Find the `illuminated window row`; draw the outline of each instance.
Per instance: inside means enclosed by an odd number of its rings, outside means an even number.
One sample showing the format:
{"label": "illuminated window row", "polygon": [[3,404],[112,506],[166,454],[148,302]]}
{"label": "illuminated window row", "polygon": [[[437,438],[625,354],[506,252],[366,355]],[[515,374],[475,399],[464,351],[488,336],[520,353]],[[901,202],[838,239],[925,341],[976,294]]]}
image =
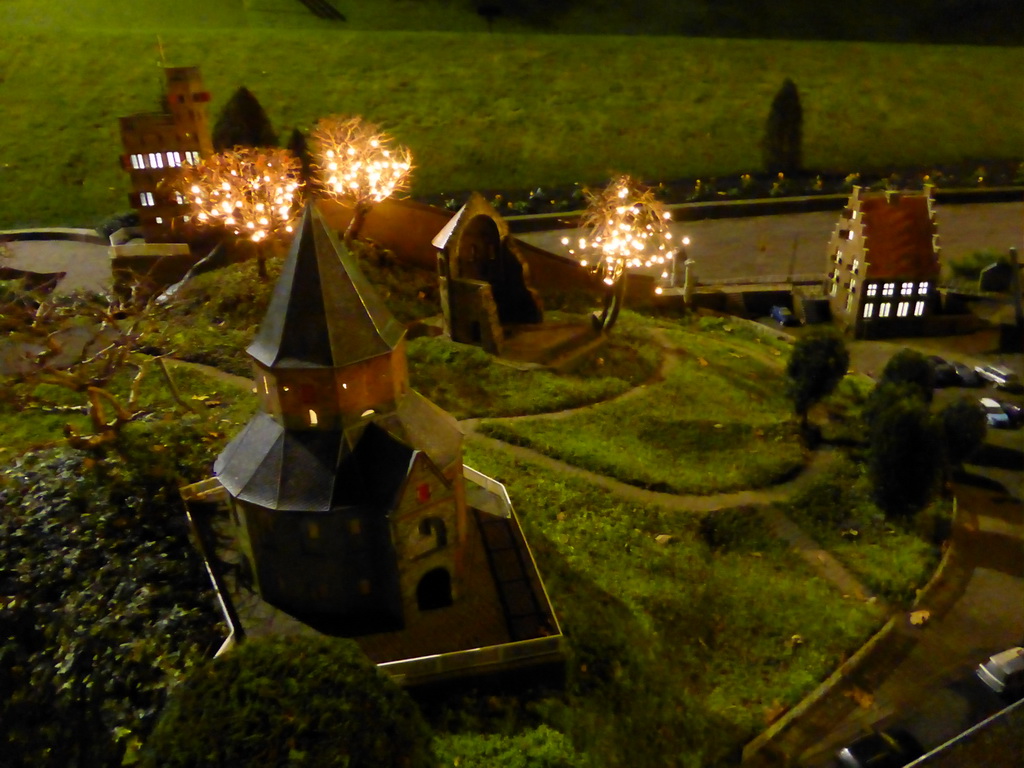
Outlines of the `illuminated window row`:
{"label": "illuminated window row", "polygon": [[[883,302],[878,307],[878,318],[887,318],[891,316],[892,302]],[[910,302],[898,302],[896,310],[896,316],[901,318],[909,316],[910,310]],[[875,306],[873,303],[864,303],[862,311],[862,318],[869,319],[874,316]],[[923,316],[925,309],[925,301],[918,301],[914,304],[913,315],[917,317]]]}
{"label": "illuminated window row", "polygon": [[[146,169],[158,169],[179,167],[183,165],[182,153],[174,151],[166,152],[136,153],[130,155],[130,161],[133,169],[139,170]],[[198,151],[184,151],[184,162],[194,165],[199,164],[200,158]]]}
{"label": "illuminated window row", "polygon": [[[902,282],[900,289],[900,296],[910,296],[914,295],[915,285],[913,281]],[[895,291],[896,283],[892,282],[882,283],[882,296],[895,296]],[[918,295],[926,295],[930,287],[930,283],[926,281],[921,281],[916,286]],[[873,283],[866,286],[866,296],[873,297],[878,294],[878,283]]]}

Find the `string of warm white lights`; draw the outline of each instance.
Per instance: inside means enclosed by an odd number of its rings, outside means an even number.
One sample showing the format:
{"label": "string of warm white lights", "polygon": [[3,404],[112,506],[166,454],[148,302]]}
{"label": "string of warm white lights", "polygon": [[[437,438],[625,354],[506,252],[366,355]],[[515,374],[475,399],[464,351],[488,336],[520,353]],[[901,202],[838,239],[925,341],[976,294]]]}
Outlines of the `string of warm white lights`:
{"label": "string of warm white lights", "polygon": [[192,214],[200,225],[222,225],[232,233],[259,243],[279,233],[291,233],[296,212],[294,204],[299,186],[300,163],[288,150],[268,148],[258,149],[239,147],[203,159],[196,165],[184,165],[174,184],[175,189],[191,203]]}
{"label": "string of warm white lights", "polygon": [[314,162],[320,182],[328,193],[338,198],[347,200],[358,207],[367,206],[385,199],[407,187],[412,167],[412,158],[409,149],[395,143],[394,139],[372,124],[359,117],[344,118],[335,116],[320,119],[311,134],[314,151]]}
{"label": "string of warm white lights", "polygon": [[[587,267],[608,285],[614,285],[627,269],[645,267],[664,266],[674,258],[675,252],[672,246],[672,235],[668,225],[671,215],[655,197],[654,192],[628,176],[623,175],[598,192],[585,189],[588,206],[580,221],[581,234],[576,247],[570,248],[568,252],[576,257],[582,266]],[[570,238],[562,238],[562,245],[570,245]],[[668,272],[662,272],[662,278],[668,278]]]}

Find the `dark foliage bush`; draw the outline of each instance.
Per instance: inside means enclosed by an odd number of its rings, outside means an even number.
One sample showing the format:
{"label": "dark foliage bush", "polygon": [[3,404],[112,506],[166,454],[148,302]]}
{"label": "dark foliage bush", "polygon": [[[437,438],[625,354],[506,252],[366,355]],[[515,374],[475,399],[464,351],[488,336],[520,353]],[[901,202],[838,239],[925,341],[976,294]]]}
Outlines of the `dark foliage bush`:
{"label": "dark foliage bush", "polygon": [[112,216],[96,227],[97,234],[108,239],[115,232],[123,228],[139,226],[139,217],[137,212],[133,210],[119,213]]}
{"label": "dark foliage bush", "polygon": [[911,386],[924,403],[928,403],[932,401],[934,384],[934,369],[925,356],[918,351],[908,348],[903,348],[889,359],[884,368],[881,375],[881,382]]}
{"label": "dark foliage bush", "polygon": [[803,117],[798,88],[791,79],[786,78],[773,100],[765,126],[762,142],[762,158],[765,172],[774,173],[794,174],[800,171],[802,166],[802,135]]}
{"label": "dark foliage bush", "polygon": [[938,487],[944,461],[941,429],[931,417],[927,405],[918,398],[903,396],[879,404],[870,429],[870,445],[868,453],[868,463],[875,501],[889,516],[906,518],[924,508],[933,497]]}
{"label": "dark foliage bush", "polygon": [[236,766],[295,766],[361,768],[425,768],[436,764],[431,745],[431,734],[413,700],[380,670],[376,669],[353,641],[308,636],[251,639],[227,654],[198,667],[171,696],[143,752],[142,765],[153,768]]}
{"label": "dark foliage bush", "polygon": [[849,364],[849,353],[841,336],[830,329],[813,329],[799,338],[794,345],[786,368],[787,392],[794,404],[795,412],[803,418],[806,427],[806,418],[809,407],[830,394],[846,374]]}
{"label": "dark foliage bush", "polygon": [[277,136],[268,117],[258,100],[245,86],[238,88],[224,106],[214,126],[212,137],[214,148],[218,153],[237,146],[250,147],[274,147],[278,145]]}
{"label": "dark foliage bush", "polygon": [[984,442],[987,431],[986,417],[973,399],[961,397],[950,403],[941,411],[940,416],[943,431],[947,462],[952,467],[960,467]]}
{"label": "dark foliage bush", "polygon": [[188,539],[187,526],[175,485],[159,467],[97,464],[81,453],[66,451],[26,456],[0,476],[0,698],[0,764],[38,768],[76,766],[119,766],[150,730],[169,684],[215,650],[224,636],[205,572]]}

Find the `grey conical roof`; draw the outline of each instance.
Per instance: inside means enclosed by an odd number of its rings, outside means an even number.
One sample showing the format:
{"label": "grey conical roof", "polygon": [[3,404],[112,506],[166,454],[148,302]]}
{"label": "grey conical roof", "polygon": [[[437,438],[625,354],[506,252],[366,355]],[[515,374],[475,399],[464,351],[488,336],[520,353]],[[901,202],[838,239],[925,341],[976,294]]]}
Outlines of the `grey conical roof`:
{"label": "grey conical roof", "polygon": [[387,308],[360,270],[355,259],[328,229],[311,203],[304,212],[300,226],[287,255],[263,322],[247,352],[258,362],[268,367],[342,367],[391,352],[403,337],[404,328]]}

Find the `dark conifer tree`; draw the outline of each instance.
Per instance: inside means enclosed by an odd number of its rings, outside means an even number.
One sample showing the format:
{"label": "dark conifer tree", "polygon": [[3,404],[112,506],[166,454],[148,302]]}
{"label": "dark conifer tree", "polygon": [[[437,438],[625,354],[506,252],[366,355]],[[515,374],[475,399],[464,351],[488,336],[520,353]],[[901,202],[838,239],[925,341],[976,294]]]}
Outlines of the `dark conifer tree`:
{"label": "dark conifer tree", "polygon": [[224,106],[215,124],[212,138],[215,151],[222,152],[236,146],[253,147],[278,147],[277,136],[268,117],[257,99],[245,86],[238,88]]}
{"label": "dark conifer tree", "polygon": [[303,183],[302,189],[308,194],[313,191],[315,184],[311,166],[312,162],[305,134],[298,128],[293,128],[286,147],[300,163],[300,177]]}
{"label": "dark conifer tree", "polygon": [[802,167],[802,129],[803,119],[802,108],[797,87],[791,79],[787,78],[773,99],[762,142],[762,155],[765,172],[792,174],[800,171]]}

